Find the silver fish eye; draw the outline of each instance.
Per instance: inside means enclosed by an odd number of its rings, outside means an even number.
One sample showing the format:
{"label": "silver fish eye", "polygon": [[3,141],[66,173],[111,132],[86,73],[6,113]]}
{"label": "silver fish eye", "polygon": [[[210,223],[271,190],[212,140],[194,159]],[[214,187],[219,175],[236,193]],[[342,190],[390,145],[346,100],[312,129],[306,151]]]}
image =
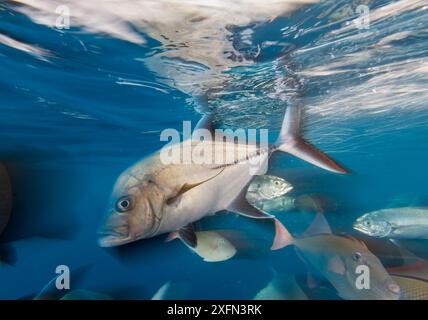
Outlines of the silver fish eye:
{"label": "silver fish eye", "polygon": [[132,207],[132,200],[130,197],[126,196],[121,198],[117,201],[116,206],[117,211],[121,212],[125,212],[131,209]]}
{"label": "silver fish eye", "polygon": [[356,262],[360,261],[361,257],[362,257],[361,253],[357,252],[355,252],[352,257],[355,262],[356,260]]}
{"label": "silver fish eye", "polygon": [[367,226],[370,226],[371,225],[371,221],[369,220],[367,220],[363,223]]}

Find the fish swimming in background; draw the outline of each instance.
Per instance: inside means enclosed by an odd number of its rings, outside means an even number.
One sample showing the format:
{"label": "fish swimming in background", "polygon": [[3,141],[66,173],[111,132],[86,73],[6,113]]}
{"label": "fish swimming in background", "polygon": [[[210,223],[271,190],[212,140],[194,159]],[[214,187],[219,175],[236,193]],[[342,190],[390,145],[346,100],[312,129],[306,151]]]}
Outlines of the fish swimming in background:
{"label": "fish swimming in background", "polygon": [[266,200],[270,200],[281,196],[289,192],[293,189],[293,186],[288,182],[282,178],[276,176],[268,175],[261,175],[255,177],[252,181],[248,188],[247,192],[246,197],[250,204],[256,203],[260,201]]}
{"label": "fish swimming in background", "polygon": [[[191,155],[189,163],[164,164],[162,160],[162,150],[142,160],[124,172],[117,181],[112,194],[109,214],[99,234],[99,245],[103,247],[112,247],[126,244],[141,239],[151,238],[161,234],[178,231],[181,238],[193,247],[197,246],[197,237],[187,226],[207,216],[226,210],[248,217],[259,219],[273,219],[274,217],[251,206],[246,199],[247,188],[258,171],[253,172],[255,162],[258,169],[267,167],[270,156],[276,151],[286,152],[317,166],[336,173],[348,173],[343,167],[304,140],[301,135],[301,103],[287,107],[279,137],[276,143],[264,148],[254,144],[245,144],[219,139],[198,141],[195,146],[204,154],[207,149],[212,151],[212,165],[198,164],[201,158],[194,159],[195,140],[191,139],[172,146],[168,152],[179,155],[181,160],[186,155]],[[203,129],[215,135],[211,118],[207,115],[199,123],[196,129]]]}
{"label": "fish swimming in background", "polygon": [[237,249],[231,241],[226,237],[219,232],[213,231],[196,231],[190,230],[190,232],[194,232],[196,236],[196,246],[192,246],[192,243],[186,242],[186,237],[181,237],[178,232],[174,232],[169,235],[167,242],[178,238],[190,248],[194,252],[202,258],[206,262],[219,262],[228,260],[234,257],[237,253]]}
{"label": "fish swimming in background", "polygon": [[246,196],[247,201],[253,206],[261,211],[269,213],[273,211],[288,211],[295,208],[295,198],[286,196],[285,195],[293,189],[293,186],[288,182],[282,178],[270,175],[261,175],[254,178],[248,188]]}
{"label": "fish swimming in background", "polygon": [[336,202],[322,195],[316,194],[311,194],[309,195],[301,195],[296,197],[294,196],[283,195],[272,199],[261,200],[254,202],[249,201],[251,205],[264,212],[272,213],[277,212],[286,212],[296,210],[303,212],[323,213],[327,211],[331,211],[335,210],[336,206]]}
{"label": "fish swimming in background", "polygon": [[398,208],[384,209],[367,213],[360,217],[354,222],[353,227],[354,229],[372,237],[398,239],[428,239],[428,208],[406,207]]}
{"label": "fish swimming in background", "polygon": [[286,195],[267,200],[260,200],[256,202],[250,202],[251,205],[264,212],[269,212],[267,213],[276,212],[280,212],[278,211],[285,212],[290,211],[296,208],[296,198],[289,196],[284,196]]}
{"label": "fish swimming in background", "polygon": [[[363,242],[354,238],[334,235],[322,214],[318,213],[312,224],[306,232],[304,237],[300,238],[294,238],[282,224],[276,224],[278,231],[272,249],[276,250],[289,245],[294,245],[297,249],[298,254],[325,277],[337,291],[339,296],[344,299],[355,300],[364,300],[368,299],[383,300],[397,300],[400,296],[400,288],[393,280],[377,257],[371,253]],[[356,268],[361,265],[368,266],[370,271],[370,289],[360,289],[356,287],[357,279],[360,274],[356,273]]]}
{"label": "fish swimming in background", "polygon": [[166,293],[168,292],[170,285],[171,287],[171,282],[167,282],[157,291],[156,292],[152,297],[151,300],[165,300]]}
{"label": "fish swimming in background", "polygon": [[308,298],[296,281],[294,275],[290,274],[280,274],[273,269],[273,277],[271,281],[263,288],[258,292],[254,298],[254,300],[308,300]]}
{"label": "fish swimming in background", "polygon": [[176,282],[168,281],[157,290],[151,298],[151,300],[183,300],[188,294],[189,288],[187,284],[179,282]]}

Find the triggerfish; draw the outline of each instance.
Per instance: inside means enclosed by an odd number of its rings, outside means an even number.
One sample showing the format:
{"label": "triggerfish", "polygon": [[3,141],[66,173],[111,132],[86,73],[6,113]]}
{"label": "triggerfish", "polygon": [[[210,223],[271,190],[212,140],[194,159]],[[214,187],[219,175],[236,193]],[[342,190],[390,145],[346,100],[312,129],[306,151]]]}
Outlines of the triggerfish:
{"label": "triggerfish", "polygon": [[[277,232],[277,236],[274,241],[272,248],[274,250],[290,245],[294,245],[297,249],[298,254],[328,280],[338,292],[338,295],[344,299],[355,300],[397,300],[400,296],[400,288],[393,280],[376,256],[371,253],[363,242],[354,238],[334,235],[322,214],[318,213],[310,228],[306,232],[304,237],[298,238],[293,237],[283,225],[278,223],[276,224]],[[360,275],[357,271],[358,266],[367,266],[369,270],[369,288],[361,288],[357,287],[357,282]]]}

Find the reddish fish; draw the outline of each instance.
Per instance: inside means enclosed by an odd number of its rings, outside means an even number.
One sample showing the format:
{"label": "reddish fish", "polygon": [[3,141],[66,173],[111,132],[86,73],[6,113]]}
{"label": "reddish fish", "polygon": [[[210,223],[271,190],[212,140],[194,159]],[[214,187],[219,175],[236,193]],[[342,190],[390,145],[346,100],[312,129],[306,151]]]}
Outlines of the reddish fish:
{"label": "reddish fish", "polygon": [[[331,231],[323,215],[319,213],[311,226],[302,238],[294,238],[282,224],[276,223],[277,235],[271,249],[276,250],[289,245],[294,245],[302,257],[325,277],[336,289],[339,295],[344,299],[357,300],[370,299],[387,300],[397,300],[400,296],[400,289],[385,269],[377,257],[371,253],[363,242],[354,238],[334,235]],[[369,267],[370,277],[369,289],[358,289],[357,284],[360,273],[356,273],[357,267],[363,265]]]}

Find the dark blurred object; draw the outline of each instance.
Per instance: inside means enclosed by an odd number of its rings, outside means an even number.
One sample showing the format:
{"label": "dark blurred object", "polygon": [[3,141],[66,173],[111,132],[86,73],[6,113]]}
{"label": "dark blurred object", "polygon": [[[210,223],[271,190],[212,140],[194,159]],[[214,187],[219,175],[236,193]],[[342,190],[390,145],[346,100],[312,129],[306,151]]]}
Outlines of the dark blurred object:
{"label": "dark blurred object", "polygon": [[12,188],[9,175],[6,166],[0,161],[0,235],[2,234],[6,227],[10,219],[12,207]]}
{"label": "dark blurred object", "polygon": [[77,216],[73,209],[79,194],[76,168],[71,157],[60,150],[44,150],[22,147],[15,149],[19,151],[8,151],[0,150],[0,158],[9,175],[13,193],[9,196],[2,196],[11,200],[9,205],[1,204],[11,209],[13,201],[13,213],[9,214],[8,225],[1,237],[1,242],[8,242],[35,237],[41,237],[59,239],[69,239],[73,237],[78,229]]}
{"label": "dark blurred object", "polygon": [[0,244],[0,265],[3,264],[10,265],[14,266],[16,262],[17,261],[15,248],[10,244]]}

